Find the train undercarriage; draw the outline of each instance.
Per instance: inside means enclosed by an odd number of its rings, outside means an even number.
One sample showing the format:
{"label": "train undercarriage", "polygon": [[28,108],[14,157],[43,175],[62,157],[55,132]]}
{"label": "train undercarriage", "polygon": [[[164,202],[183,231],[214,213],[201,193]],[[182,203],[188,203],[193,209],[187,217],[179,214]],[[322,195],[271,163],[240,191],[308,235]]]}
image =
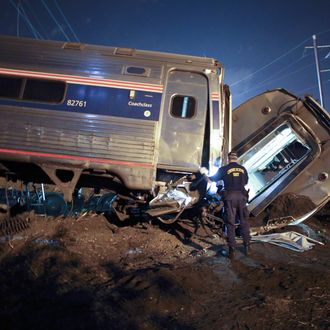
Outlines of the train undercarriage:
{"label": "train undercarriage", "polygon": [[[184,211],[191,208],[201,200],[202,195],[200,187],[191,187],[194,176],[190,174],[181,173],[171,174],[172,181],[156,181],[155,187],[151,192],[145,191],[135,191],[127,189],[116,176],[106,173],[87,171],[60,166],[51,168],[47,165],[40,166],[32,164],[8,162],[1,165],[0,194],[0,204],[3,208],[11,211],[20,210],[34,211],[35,213],[50,216],[76,216],[90,212],[102,213],[113,216],[120,221],[124,221],[130,218],[155,218],[164,223],[171,224],[178,220]],[[166,173],[159,173],[160,178],[166,177]]]}
{"label": "train undercarriage", "polygon": [[[42,216],[59,217],[65,217],[70,216],[79,217],[90,213],[103,214],[111,221],[122,222],[132,219],[145,221],[155,219],[167,225],[171,225],[181,219],[190,218],[197,227],[202,227],[206,232],[214,230],[219,234],[225,232],[223,208],[224,204],[220,191],[213,193],[206,192],[207,180],[201,175],[177,175],[177,180],[168,182],[158,182],[157,189],[151,193],[140,191],[130,191],[120,184],[118,179],[110,175],[106,177],[99,174],[84,173],[80,176],[69,200],[65,200],[65,195],[59,186],[55,185],[39,167],[31,164],[13,164],[5,164],[18,172],[16,173],[4,169],[4,164],[2,164],[0,183],[0,210],[6,211],[12,215],[28,211]],[[295,217],[289,214],[270,218],[265,214],[256,226],[251,223],[251,234],[258,234],[299,222],[304,217]],[[69,183],[68,178],[74,176],[62,170],[59,176],[63,183]],[[30,181],[23,180],[28,177]]]}

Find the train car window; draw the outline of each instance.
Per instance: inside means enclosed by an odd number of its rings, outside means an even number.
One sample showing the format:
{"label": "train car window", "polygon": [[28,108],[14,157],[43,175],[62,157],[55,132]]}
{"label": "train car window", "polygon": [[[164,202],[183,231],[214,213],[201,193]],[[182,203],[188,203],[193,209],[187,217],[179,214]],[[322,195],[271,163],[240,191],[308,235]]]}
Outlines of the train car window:
{"label": "train car window", "polygon": [[248,170],[249,178],[248,188],[250,189],[250,201],[264,191],[268,187],[292,168],[306,158],[311,151],[311,147],[303,140],[298,136],[289,123],[285,123],[277,128],[256,144],[253,148],[249,150],[239,158],[241,164]]}
{"label": "train car window", "polygon": [[63,100],[66,87],[64,82],[60,81],[55,81],[35,79],[27,79],[24,91],[23,98],[24,100],[35,101],[54,103],[59,103]]}
{"label": "train car window", "polygon": [[140,67],[127,67],[126,72],[130,74],[142,75],[145,74],[146,70],[144,68]]}
{"label": "train car window", "polygon": [[11,98],[19,98],[20,92],[21,87],[23,79],[21,78],[4,76],[0,76],[0,97]]}
{"label": "train car window", "polygon": [[196,109],[196,99],[190,96],[177,95],[172,98],[172,102],[170,110],[170,112],[173,117],[180,118],[187,118],[187,119],[191,118],[195,115]]}
{"label": "train car window", "polygon": [[139,67],[133,66],[126,66],[124,69],[124,74],[131,75],[145,76],[144,77],[150,76],[150,68]]}

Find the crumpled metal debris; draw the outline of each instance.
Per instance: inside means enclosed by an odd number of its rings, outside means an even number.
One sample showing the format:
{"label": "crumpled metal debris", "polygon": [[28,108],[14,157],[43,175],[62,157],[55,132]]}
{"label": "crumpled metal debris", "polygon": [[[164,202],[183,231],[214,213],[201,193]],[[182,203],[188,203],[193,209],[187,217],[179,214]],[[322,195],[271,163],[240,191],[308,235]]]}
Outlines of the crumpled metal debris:
{"label": "crumpled metal debris", "polygon": [[311,249],[316,243],[321,245],[325,244],[319,241],[318,241],[299,233],[293,231],[289,231],[289,232],[269,234],[267,235],[260,235],[254,236],[250,239],[255,242],[265,242],[276,245],[298,252],[303,252]]}
{"label": "crumpled metal debris", "polygon": [[291,216],[288,216],[284,217],[280,217],[271,219],[267,221],[266,225],[258,227],[251,227],[251,235],[253,236],[259,234],[263,234],[272,230],[282,228],[286,226],[291,224],[294,220],[295,219]]}
{"label": "crumpled metal debris", "polygon": [[186,206],[190,205],[192,203],[193,199],[188,193],[174,188],[170,188],[165,192],[160,194],[149,203],[151,207],[160,203],[167,203],[176,202],[179,207]]}

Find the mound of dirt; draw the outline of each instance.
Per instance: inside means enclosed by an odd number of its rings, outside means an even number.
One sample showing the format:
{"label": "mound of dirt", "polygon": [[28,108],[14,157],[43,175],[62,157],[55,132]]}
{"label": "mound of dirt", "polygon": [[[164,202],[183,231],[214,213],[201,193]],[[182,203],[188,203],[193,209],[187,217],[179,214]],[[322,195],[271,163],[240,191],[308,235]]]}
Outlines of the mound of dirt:
{"label": "mound of dirt", "polygon": [[18,233],[0,237],[0,319],[1,329],[199,329],[329,329],[330,291],[330,251],[329,247],[330,223],[315,218],[309,221],[311,230],[317,235],[322,235],[325,245],[317,245],[309,252],[299,253],[263,243],[254,243],[247,258],[239,249],[233,260],[227,259],[225,241],[217,233],[207,232],[188,219],[169,227],[162,224],[137,222],[126,226],[115,225],[102,216],[87,215],[79,218],[60,218],[54,219],[38,217],[32,213],[20,215],[29,221],[29,227]]}
{"label": "mound of dirt", "polygon": [[294,217],[298,217],[303,215],[311,211],[316,207],[309,197],[295,194],[293,193],[288,193],[279,196],[275,199],[267,209],[266,212],[269,219],[287,216],[289,214]]}

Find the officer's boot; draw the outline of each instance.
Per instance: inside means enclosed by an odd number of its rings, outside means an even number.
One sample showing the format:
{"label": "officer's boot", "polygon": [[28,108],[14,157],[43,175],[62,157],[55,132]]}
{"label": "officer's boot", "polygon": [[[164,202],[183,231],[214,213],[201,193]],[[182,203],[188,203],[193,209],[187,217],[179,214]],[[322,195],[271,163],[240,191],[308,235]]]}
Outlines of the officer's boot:
{"label": "officer's boot", "polygon": [[248,243],[244,243],[243,248],[243,254],[246,256],[248,256],[250,251],[250,244]]}
{"label": "officer's boot", "polygon": [[233,259],[235,255],[235,249],[233,247],[229,247],[228,257],[229,259]]}

